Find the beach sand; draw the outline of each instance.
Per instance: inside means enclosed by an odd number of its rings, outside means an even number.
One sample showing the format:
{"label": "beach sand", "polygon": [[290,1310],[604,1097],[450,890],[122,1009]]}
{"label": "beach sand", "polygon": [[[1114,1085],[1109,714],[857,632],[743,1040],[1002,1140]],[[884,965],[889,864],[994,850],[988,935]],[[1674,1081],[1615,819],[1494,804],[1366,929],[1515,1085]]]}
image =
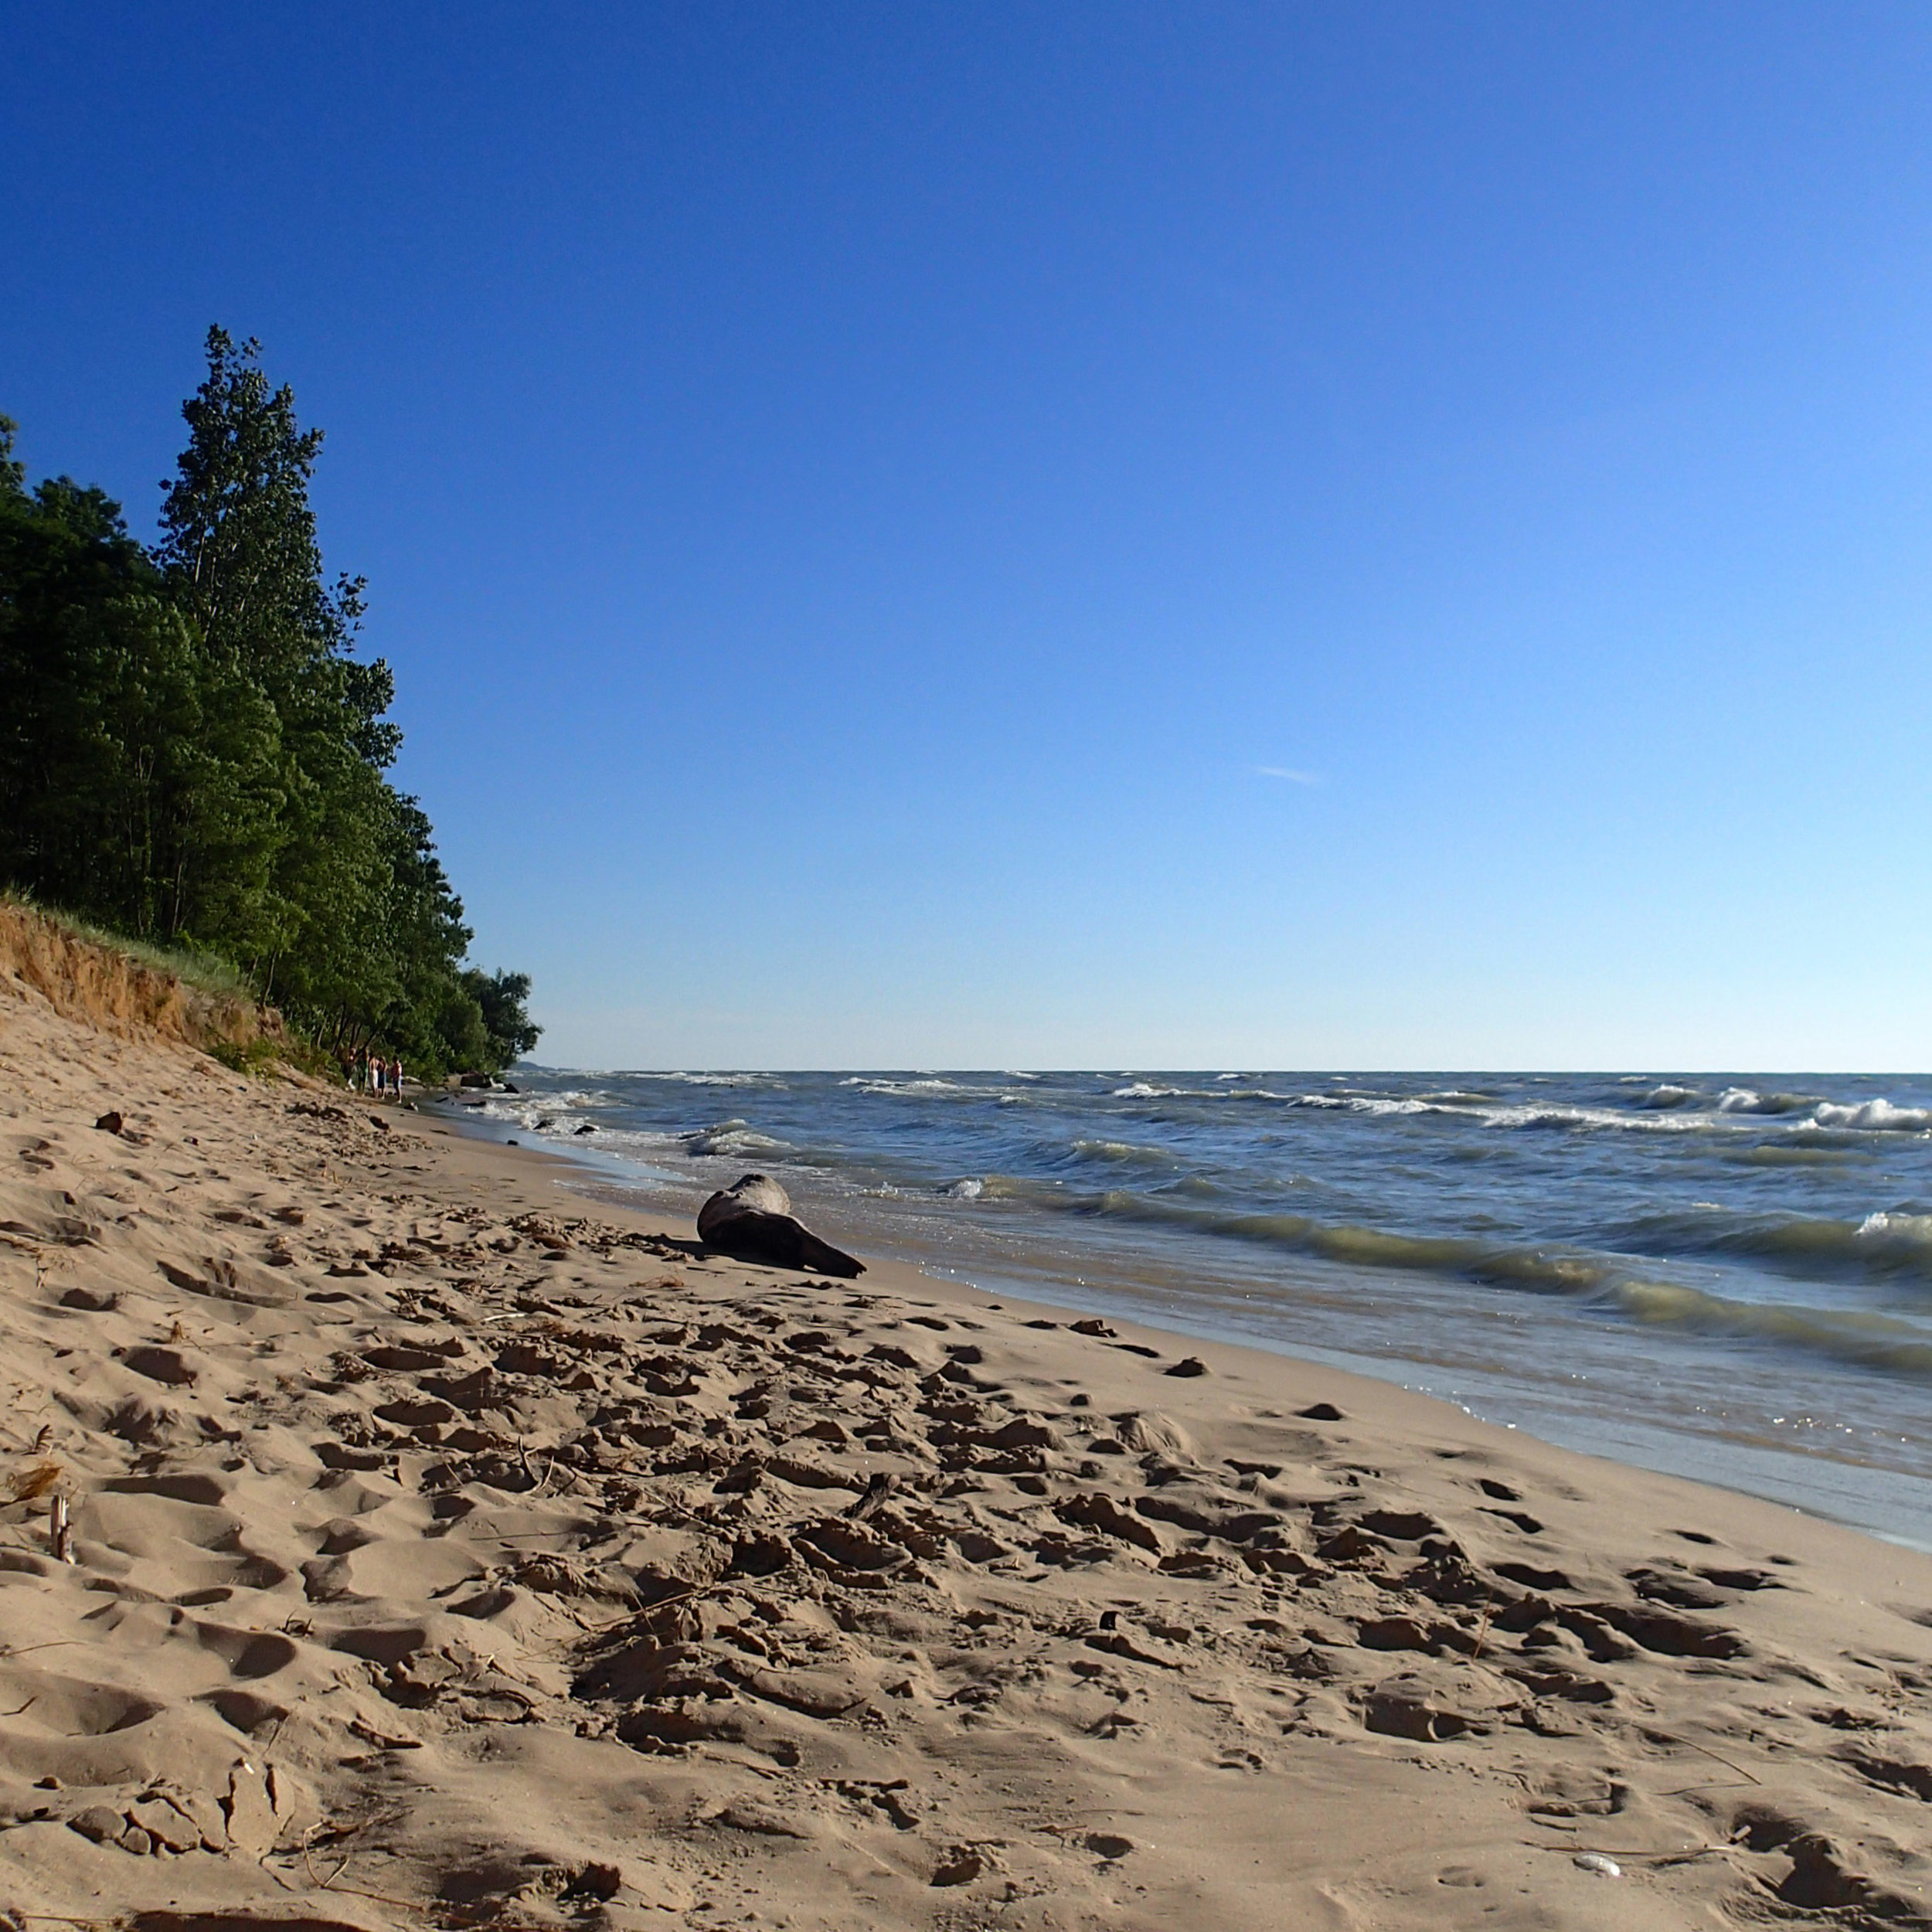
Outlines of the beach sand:
{"label": "beach sand", "polygon": [[471,1926],[1133,1928],[1932,1924],[1932,1560],[1761,1502],[1551,1449],[1424,1398],[1308,1364],[987,1298],[890,1266],[842,1284],[705,1257],[689,1232],[589,1197],[576,1170],[295,1079],[249,1080],[111,1012],[63,1012],[18,974],[0,975],[0,1920],[196,1928]]}

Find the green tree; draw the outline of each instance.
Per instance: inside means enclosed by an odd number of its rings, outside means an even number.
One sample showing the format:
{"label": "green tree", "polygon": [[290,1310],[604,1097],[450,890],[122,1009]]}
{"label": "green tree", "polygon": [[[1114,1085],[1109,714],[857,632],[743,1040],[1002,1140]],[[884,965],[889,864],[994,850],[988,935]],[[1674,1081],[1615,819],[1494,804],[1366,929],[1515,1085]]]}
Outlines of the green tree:
{"label": "green tree", "polygon": [[481,1014],[457,971],[472,934],[463,921],[463,910],[437,857],[429,819],[413,798],[393,794],[389,849],[390,879],[383,921],[384,947],[396,990],[379,1021],[379,1029],[393,1046],[417,1061],[441,1069],[480,1066],[488,1049]]}
{"label": "green tree", "polygon": [[488,975],[474,968],[464,971],[463,981],[479,1007],[489,1046],[489,1058],[483,1063],[491,1070],[499,1070],[532,1051],[543,1029],[529,1020],[526,1006],[532,987],[529,975],[501,971]]}
{"label": "green tree", "polygon": [[282,835],[269,882],[279,918],[246,960],[267,991],[316,1012],[378,1011],[393,990],[368,944],[387,891],[389,796],[379,773],[395,757],[400,732],[383,719],[393,685],[386,663],[359,664],[350,655],[362,613],[362,581],[345,576],[327,585],[308,489],[323,433],[301,427],[289,388],[270,388],[253,340],[237,346],[223,329],[211,328],[206,342],[207,377],[182,410],[190,434],[164,499],[158,556],[179,600],[195,617],[211,658],[265,691],[280,720],[284,756]]}
{"label": "green tree", "polygon": [[323,437],[298,422],[291,390],[269,385],[257,345],[214,328],[206,338],[207,378],[182,408],[189,437],[163,502],[162,542],[151,555],[129,536],[118,505],[62,477],[29,490],[11,420],[0,417],[0,876],[108,924],[222,951],[324,1045],[374,1043],[406,1056],[422,1073],[502,1065],[534,1044],[527,976],[465,968],[470,934],[420,805],[384,777],[400,747],[389,667],[353,655],[364,606],[361,579],[326,580],[308,489]]}
{"label": "green tree", "polygon": [[164,580],[127,532],[118,507],[98,491],[51,478],[29,495],[11,454],[12,426],[0,418],[0,687],[8,696],[0,723],[0,875],[140,935],[175,939],[219,931],[228,939],[260,932],[263,896],[279,807],[277,720],[259,690],[208,664],[191,622],[168,600]]}

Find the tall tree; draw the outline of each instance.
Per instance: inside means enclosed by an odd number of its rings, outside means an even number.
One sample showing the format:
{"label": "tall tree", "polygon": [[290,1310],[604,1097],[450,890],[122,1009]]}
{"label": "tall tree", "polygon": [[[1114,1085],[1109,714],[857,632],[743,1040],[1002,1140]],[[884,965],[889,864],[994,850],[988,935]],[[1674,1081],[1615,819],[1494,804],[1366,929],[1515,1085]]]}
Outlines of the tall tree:
{"label": "tall tree", "polygon": [[278,719],[257,689],[206,660],[192,621],[172,604],[162,577],[127,532],[119,507],[100,492],[54,478],[29,493],[10,451],[12,427],[0,418],[0,875],[143,937],[219,937],[230,946],[263,938],[266,883],[281,805]]}
{"label": "tall tree", "polygon": [[281,721],[285,758],[284,837],[270,874],[281,921],[250,961],[266,985],[319,1009],[379,1006],[389,989],[361,940],[378,915],[387,889],[389,798],[378,774],[394,759],[401,734],[384,719],[393,682],[385,662],[359,663],[351,655],[363,610],[363,580],[344,575],[327,584],[308,490],[323,432],[301,427],[291,389],[270,387],[253,339],[239,345],[218,326],[206,338],[207,377],[182,410],[190,434],[164,499],[158,558],[213,658],[265,691]]}
{"label": "tall tree", "polygon": [[525,975],[482,974],[463,964],[471,935],[419,804],[387,782],[401,733],[386,717],[394,687],[387,664],[355,656],[364,586],[345,575],[327,583],[308,490],[322,435],[301,427],[291,390],[269,384],[256,345],[214,328],[206,338],[207,379],[183,406],[189,438],[165,496],[162,539],[151,556],[128,536],[118,505],[62,477],[28,489],[10,419],[0,417],[0,877],[125,930],[189,941],[224,952],[321,1040],[375,1041],[408,1054],[421,1071],[501,1065],[535,1043]]}
{"label": "tall tree", "polygon": [[529,1019],[526,1004],[532,987],[529,975],[501,971],[490,975],[471,968],[463,973],[463,981],[478,1002],[488,1043],[488,1065],[493,1070],[505,1067],[534,1048],[543,1029]]}
{"label": "tall tree", "polygon": [[[332,589],[327,586],[308,487],[325,433],[300,427],[291,388],[271,389],[260,363],[260,344],[251,338],[237,347],[225,330],[214,325],[206,336],[207,377],[182,410],[190,436],[164,498],[158,558],[175,577],[211,649],[233,653],[280,699],[322,668],[345,658],[362,616],[363,580],[340,575]],[[393,736],[377,761],[386,764],[396,749]]]}

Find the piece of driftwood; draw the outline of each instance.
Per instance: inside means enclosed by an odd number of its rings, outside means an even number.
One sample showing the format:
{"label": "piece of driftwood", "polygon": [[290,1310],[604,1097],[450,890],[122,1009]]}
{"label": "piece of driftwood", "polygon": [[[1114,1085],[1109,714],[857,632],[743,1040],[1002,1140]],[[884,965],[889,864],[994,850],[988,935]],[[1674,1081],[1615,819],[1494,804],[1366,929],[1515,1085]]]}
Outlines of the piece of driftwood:
{"label": "piece of driftwood", "polygon": [[713,1193],[700,1209],[696,1226],[699,1240],[707,1247],[736,1258],[848,1278],[863,1274],[863,1264],[813,1235],[791,1215],[790,1201],[784,1189],[770,1178],[755,1173],[743,1175],[729,1189]]}

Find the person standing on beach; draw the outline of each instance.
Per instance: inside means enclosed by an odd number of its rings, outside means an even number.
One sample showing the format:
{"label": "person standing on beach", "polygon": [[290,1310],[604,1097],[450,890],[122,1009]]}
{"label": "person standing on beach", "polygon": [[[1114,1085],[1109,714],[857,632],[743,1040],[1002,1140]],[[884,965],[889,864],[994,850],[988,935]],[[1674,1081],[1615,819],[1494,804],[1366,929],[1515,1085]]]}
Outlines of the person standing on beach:
{"label": "person standing on beach", "polygon": [[379,1100],[382,1096],[384,1077],[384,1060],[379,1054],[372,1054],[370,1060],[371,1094]]}
{"label": "person standing on beach", "polygon": [[391,1063],[391,1090],[395,1100],[400,1104],[402,1098],[403,1070],[401,1059],[398,1056]]}

